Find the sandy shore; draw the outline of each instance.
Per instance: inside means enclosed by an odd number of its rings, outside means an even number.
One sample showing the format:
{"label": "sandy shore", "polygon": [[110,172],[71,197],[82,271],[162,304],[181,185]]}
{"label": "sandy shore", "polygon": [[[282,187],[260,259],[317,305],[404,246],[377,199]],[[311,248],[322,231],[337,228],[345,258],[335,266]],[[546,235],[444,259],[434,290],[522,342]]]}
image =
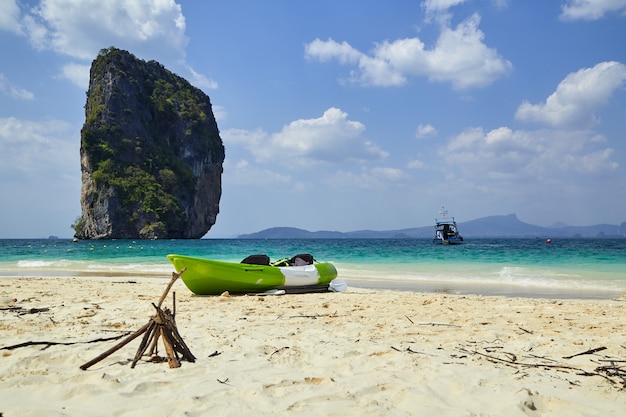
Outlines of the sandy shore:
{"label": "sandy shore", "polygon": [[[86,370],[78,368],[116,344],[122,339],[89,343],[94,340],[122,336],[146,325],[169,280],[150,278],[0,278],[0,414],[4,416],[276,416],[611,416],[626,415],[626,297],[601,300],[495,297],[362,289],[351,287],[343,293],[264,296],[201,297],[192,295],[179,280],[174,286],[178,330],[197,359],[195,363],[183,361],[181,368],[169,369],[167,362],[153,363],[144,358],[132,370],[130,364],[141,342],[139,337]],[[11,348],[26,342],[53,342]],[[592,353],[563,358],[599,348],[606,348]],[[172,308],[171,293],[163,305]]]}

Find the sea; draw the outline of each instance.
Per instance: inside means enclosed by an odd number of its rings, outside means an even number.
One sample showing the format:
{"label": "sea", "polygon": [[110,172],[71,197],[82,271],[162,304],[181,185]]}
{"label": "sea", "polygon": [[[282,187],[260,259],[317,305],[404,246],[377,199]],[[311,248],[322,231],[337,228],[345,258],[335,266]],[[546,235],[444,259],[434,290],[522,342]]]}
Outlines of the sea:
{"label": "sea", "polygon": [[143,277],[162,277],[169,280],[174,269],[166,258],[167,254],[179,254],[233,262],[239,262],[250,254],[267,254],[273,261],[303,253],[311,253],[316,260],[332,262],[338,270],[338,279],[344,280],[350,287],[457,294],[471,294],[561,298],[585,298],[600,299],[626,296],[626,238],[573,238],[548,240],[537,238],[467,238],[462,245],[434,245],[431,239],[258,239],[140,240],[83,240],[74,242],[70,239],[0,239],[0,283],[3,277],[77,277],[100,276],[139,280]]}

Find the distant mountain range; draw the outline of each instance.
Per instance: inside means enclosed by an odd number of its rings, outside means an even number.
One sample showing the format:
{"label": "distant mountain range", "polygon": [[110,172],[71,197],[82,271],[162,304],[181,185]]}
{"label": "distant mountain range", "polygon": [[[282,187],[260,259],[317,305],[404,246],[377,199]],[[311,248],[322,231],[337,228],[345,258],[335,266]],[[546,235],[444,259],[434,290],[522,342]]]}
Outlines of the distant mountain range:
{"label": "distant mountain range", "polygon": [[[626,237],[626,221],[620,225],[602,224],[587,226],[568,226],[562,223],[558,223],[551,227],[543,227],[525,223],[519,220],[515,214],[490,216],[457,224],[461,235],[468,238],[489,237],[540,237],[544,238],[563,237]],[[301,239],[360,238],[430,238],[434,236],[434,225],[421,227],[385,231],[363,230],[350,232],[328,231],[317,231],[313,232],[293,227],[276,227],[263,230],[255,233],[239,235],[239,239]]]}

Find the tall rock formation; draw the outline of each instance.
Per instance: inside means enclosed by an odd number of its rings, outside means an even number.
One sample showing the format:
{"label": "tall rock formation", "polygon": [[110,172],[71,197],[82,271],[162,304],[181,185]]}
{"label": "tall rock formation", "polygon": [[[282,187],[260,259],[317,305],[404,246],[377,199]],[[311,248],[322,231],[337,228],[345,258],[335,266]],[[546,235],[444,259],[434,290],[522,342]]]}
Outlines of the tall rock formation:
{"label": "tall rock formation", "polygon": [[82,215],[74,226],[76,238],[84,239],[145,238],[200,238],[215,224],[221,195],[221,175],[223,171],[224,149],[208,96],[155,61],[146,62],[125,51],[110,47],[102,50],[91,66],[89,87],[85,109],[85,122],[81,132],[81,162],[82,180],[81,201]]}

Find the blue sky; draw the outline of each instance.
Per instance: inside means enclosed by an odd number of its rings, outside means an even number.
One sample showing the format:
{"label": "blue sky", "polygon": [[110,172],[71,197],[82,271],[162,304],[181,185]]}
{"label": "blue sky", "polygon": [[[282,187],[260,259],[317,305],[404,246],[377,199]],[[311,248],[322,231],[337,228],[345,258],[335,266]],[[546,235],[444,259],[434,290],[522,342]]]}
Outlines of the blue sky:
{"label": "blue sky", "polygon": [[89,67],[100,49],[115,46],[146,60],[154,59],[210,95],[226,151],[220,214],[207,237],[229,237],[277,226],[292,226],[312,230],[387,230],[431,225],[443,205],[461,222],[489,215],[516,213],[522,221],[545,226],[561,221],[571,225],[618,224],[626,220],[626,0],[563,0],[559,1],[471,0],[383,1],[359,0],[300,2],[285,0],[250,1],[99,0],[0,0],[0,238],[72,237],[70,225],[80,214],[80,130],[83,123]]}

